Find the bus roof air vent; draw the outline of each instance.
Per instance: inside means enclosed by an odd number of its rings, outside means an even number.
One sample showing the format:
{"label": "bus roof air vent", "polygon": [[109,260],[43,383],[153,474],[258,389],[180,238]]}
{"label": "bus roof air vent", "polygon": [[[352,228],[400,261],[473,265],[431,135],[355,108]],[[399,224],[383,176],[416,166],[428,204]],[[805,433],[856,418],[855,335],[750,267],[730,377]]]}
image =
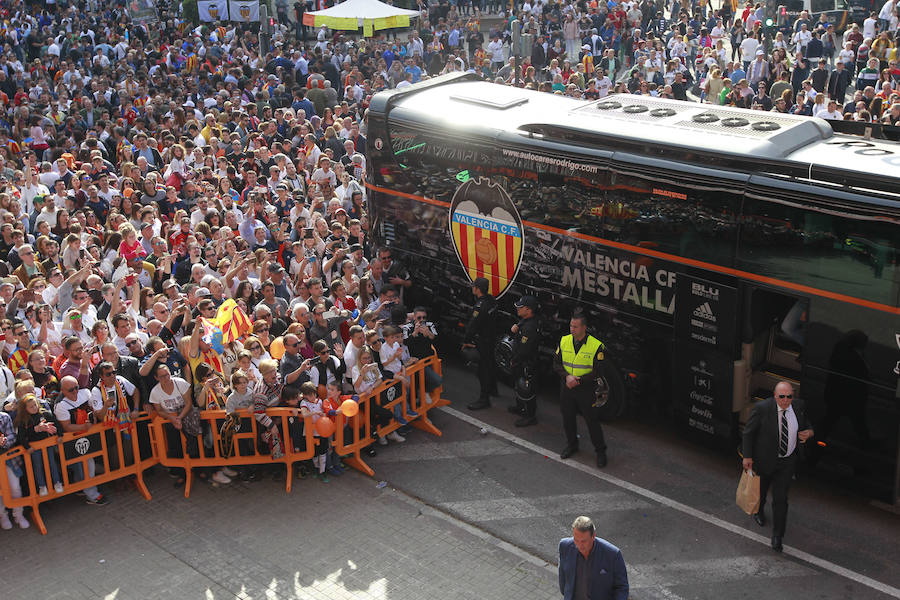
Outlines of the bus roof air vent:
{"label": "bus roof air vent", "polygon": [[715,122],[719,120],[718,116],[712,113],[708,112],[704,112],[693,116],[692,119],[694,122],[701,123],[711,123]]}
{"label": "bus roof air vent", "polygon": [[744,118],[740,117],[733,117],[729,118],[726,118],[721,121],[722,126],[727,127],[735,128],[736,127],[744,127],[750,124],[750,121]]}
{"label": "bus roof air vent", "polygon": [[[733,137],[760,142],[749,151],[759,156],[786,156],[795,150],[811,143],[829,138],[834,133],[824,121],[780,113],[760,113],[739,109],[628,94],[618,94],[572,108],[569,113],[583,128],[594,128],[609,135],[636,136],[648,136],[660,140],[667,139],[674,144],[701,145],[706,148],[721,147],[725,152],[735,149]],[[589,125],[583,121],[585,116],[594,117],[596,125]],[[684,136],[685,130],[690,130],[692,135]],[[661,125],[670,126],[656,129]]]}
{"label": "bus roof air vent", "polygon": [[781,128],[780,124],[770,121],[760,121],[752,124],[752,128],[758,131],[775,131]]}

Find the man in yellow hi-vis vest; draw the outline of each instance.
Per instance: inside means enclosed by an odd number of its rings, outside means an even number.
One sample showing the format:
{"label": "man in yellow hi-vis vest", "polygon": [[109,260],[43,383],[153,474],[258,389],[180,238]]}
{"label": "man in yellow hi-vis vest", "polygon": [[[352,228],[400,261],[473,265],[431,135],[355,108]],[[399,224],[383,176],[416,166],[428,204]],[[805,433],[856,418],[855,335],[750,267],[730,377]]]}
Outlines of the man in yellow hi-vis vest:
{"label": "man in yellow hi-vis vest", "polygon": [[570,334],[561,338],[554,360],[554,370],[562,377],[560,404],[567,444],[559,456],[566,460],[578,451],[576,416],[579,412],[586,421],[591,439],[597,454],[597,467],[602,468],[607,466],[606,445],[597,409],[594,405],[596,401],[596,380],[602,369],[605,348],[602,342],[587,333],[587,324],[585,315],[577,314],[570,319]]}

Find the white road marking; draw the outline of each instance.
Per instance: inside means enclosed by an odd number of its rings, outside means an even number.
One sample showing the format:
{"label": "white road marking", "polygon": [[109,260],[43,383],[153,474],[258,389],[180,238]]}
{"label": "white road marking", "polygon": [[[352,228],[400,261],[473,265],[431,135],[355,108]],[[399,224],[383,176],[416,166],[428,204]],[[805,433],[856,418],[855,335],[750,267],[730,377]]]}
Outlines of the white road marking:
{"label": "white road marking", "polygon": [[628,510],[648,507],[649,503],[622,492],[594,492],[592,493],[558,495],[525,499],[519,497],[480,499],[439,503],[440,508],[452,511],[467,520],[481,522],[506,519],[532,518],[554,514],[568,514],[574,511],[601,511]]}
{"label": "white road marking", "polygon": [[[449,407],[440,407],[439,410],[478,428],[486,428],[491,433],[514,444],[545,456],[549,459],[580,471],[667,507],[689,515],[710,524],[768,547],[770,543],[769,538],[755,533],[710,514],[604,472],[594,467],[574,461],[560,459],[557,453],[493,426],[472,416]],[[801,550],[785,545],[783,550],[785,554],[900,600],[900,589],[881,582]]]}

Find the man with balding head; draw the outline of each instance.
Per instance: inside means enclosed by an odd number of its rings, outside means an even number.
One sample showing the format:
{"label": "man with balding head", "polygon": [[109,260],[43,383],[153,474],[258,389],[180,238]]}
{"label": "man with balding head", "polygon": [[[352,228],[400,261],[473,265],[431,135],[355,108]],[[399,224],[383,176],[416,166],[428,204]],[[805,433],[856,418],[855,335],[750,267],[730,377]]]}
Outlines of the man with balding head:
{"label": "man with balding head", "polygon": [[760,506],[753,518],[759,526],[764,526],[766,521],[764,509],[768,491],[771,486],[773,498],[773,526],[771,543],[773,550],[782,552],[782,540],[785,531],[788,506],[788,490],[795,471],[800,445],[805,443],[814,433],[806,416],[803,402],[796,397],[792,384],[781,380],[775,387],[773,397],[755,404],[743,431],[743,469],[748,470],[753,469],[760,477]]}
{"label": "man with balding head", "polygon": [[289,333],[284,336],[283,340],[285,352],[280,361],[279,368],[280,375],[286,385],[298,386],[310,380],[309,371],[311,363],[310,359],[304,360],[299,353],[300,345],[300,340],[297,335]]}

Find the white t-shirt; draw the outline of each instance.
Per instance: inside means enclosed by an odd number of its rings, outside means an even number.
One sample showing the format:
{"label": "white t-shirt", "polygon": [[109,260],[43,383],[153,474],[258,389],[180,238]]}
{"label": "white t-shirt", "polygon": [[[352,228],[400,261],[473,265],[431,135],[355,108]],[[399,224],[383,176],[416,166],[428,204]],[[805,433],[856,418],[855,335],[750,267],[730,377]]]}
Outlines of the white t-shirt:
{"label": "white t-shirt", "polygon": [[[402,369],[401,354],[397,354],[397,351],[401,349],[401,345],[398,341],[392,345],[384,341],[379,352],[382,364],[384,368],[398,375]],[[395,353],[397,357],[391,360]]]}
{"label": "white t-shirt", "polygon": [[168,393],[162,388],[161,384],[157,384],[153,389],[150,394],[149,400],[151,404],[161,405],[167,412],[173,413],[180,412],[185,406],[183,395],[190,390],[190,384],[184,379],[177,377],[172,377],[174,384],[174,388],[172,392]]}
{"label": "white t-shirt", "polygon": [[[96,411],[103,409],[103,400],[101,390],[99,384],[91,392],[91,407]],[[120,375],[115,376],[124,392],[127,396],[133,395],[136,387],[129,381]],[[115,394],[114,389],[111,389],[106,391],[109,393]]]}
{"label": "white t-shirt", "polygon": [[826,109],[824,109],[816,113],[815,117],[824,119],[837,120],[843,120],[843,114],[837,110],[830,112]]}
{"label": "white t-shirt", "polygon": [[[370,392],[380,383],[381,379],[380,371],[374,363],[368,363],[374,366],[374,368],[368,368],[363,376],[363,378],[355,388],[356,394],[366,394]],[[352,370],[352,380],[355,381],[360,377],[360,366],[354,366]]]}
{"label": "white t-shirt", "polygon": [[876,31],[877,19],[871,17],[864,20],[863,27],[863,35],[864,39],[875,39],[876,35]]}
{"label": "white t-shirt", "polygon": [[80,408],[85,411],[92,412],[89,404],[91,397],[89,390],[85,389],[79,389],[76,398],[74,402],[63,396],[58,400],[54,408],[54,414],[59,421],[71,421],[71,409]]}

